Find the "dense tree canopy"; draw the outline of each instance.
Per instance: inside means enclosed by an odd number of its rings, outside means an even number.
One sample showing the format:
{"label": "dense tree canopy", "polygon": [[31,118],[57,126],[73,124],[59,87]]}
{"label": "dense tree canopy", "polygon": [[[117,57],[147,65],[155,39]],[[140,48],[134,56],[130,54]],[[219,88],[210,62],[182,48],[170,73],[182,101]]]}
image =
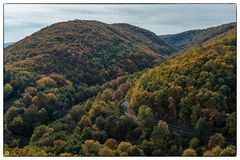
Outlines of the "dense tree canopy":
{"label": "dense tree canopy", "polygon": [[[45,34],[48,30],[52,35],[58,30],[67,29],[66,35],[53,36],[54,44],[47,40],[49,47],[48,53],[34,57],[34,62],[23,58],[31,53],[39,54],[34,48],[38,46],[40,32],[12,47],[6,50],[6,55],[4,79],[4,156],[170,156],[236,156],[236,34],[234,28],[213,37],[198,47],[193,47],[166,60],[161,64],[154,67],[161,56],[156,56],[157,51],[169,51],[170,47],[161,48],[165,43],[157,40],[157,36],[142,29],[124,24],[117,24],[110,26],[101,23],[87,22],[88,26],[82,22],[74,21],[68,24],[61,23],[42,30]],[[78,53],[78,37],[70,36],[72,32],[84,33],[86,40],[90,38],[92,43],[81,42],[83,53]],[[76,48],[72,51],[64,45],[72,43]],[[93,33],[104,37],[102,40],[91,37]],[[142,45],[133,37],[132,32],[140,37]],[[80,26],[80,30],[71,30],[70,25]],[[15,51],[21,46],[28,46],[26,50]],[[61,66],[52,66],[52,61],[57,62]],[[22,60],[14,64],[9,62],[18,59]],[[32,63],[37,63],[33,68],[28,68]],[[64,57],[60,57],[60,51],[64,52]],[[62,48],[56,48],[62,43]],[[48,59],[46,66],[44,59]],[[27,55],[22,56],[21,51]],[[81,61],[76,60],[81,56]],[[98,32],[101,28],[104,32]],[[111,34],[116,32],[118,36]],[[71,51],[71,55],[65,55]]]}

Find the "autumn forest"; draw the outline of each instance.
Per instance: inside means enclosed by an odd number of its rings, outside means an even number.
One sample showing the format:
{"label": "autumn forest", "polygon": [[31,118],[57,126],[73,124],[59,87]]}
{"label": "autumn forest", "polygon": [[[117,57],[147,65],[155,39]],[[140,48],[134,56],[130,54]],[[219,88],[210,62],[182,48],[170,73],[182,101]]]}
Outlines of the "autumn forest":
{"label": "autumn forest", "polygon": [[108,24],[97,21],[79,20],[73,20],[53,24],[34,33],[4,49],[4,156],[236,156],[236,23],[234,22],[208,28],[183,32],[178,34],[164,35],[158,35],[148,30],[128,24],[120,23]]}

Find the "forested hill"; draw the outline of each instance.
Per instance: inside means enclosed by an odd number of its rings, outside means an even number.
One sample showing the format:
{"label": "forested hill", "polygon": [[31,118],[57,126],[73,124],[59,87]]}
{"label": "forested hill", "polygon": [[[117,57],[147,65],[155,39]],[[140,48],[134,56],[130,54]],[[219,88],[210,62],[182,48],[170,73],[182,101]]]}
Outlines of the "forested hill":
{"label": "forested hill", "polygon": [[91,21],[73,20],[75,21],[62,22],[54,24],[39,31],[27,37],[4,50],[4,65],[5,71],[21,74],[25,76],[34,77],[37,75],[43,75],[51,73],[57,73],[63,75],[70,80],[76,83],[84,83],[90,85],[102,84],[103,83],[119,76],[138,71],[148,68],[160,63],[163,59],[163,55],[170,55],[174,50],[160,39],[154,33],[134,26],[129,27],[125,27],[121,25],[111,25],[96,21]]}
{"label": "forested hill", "polygon": [[205,29],[192,30],[176,34],[162,35],[159,36],[161,39],[169,45],[173,47],[177,50],[179,51],[184,50],[190,47],[195,46],[200,46],[205,42],[210,39],[223,33],[225,33],[234,28],[236,28],[236,22],[234,22],[232,23],[225,24],[215,27],[213,27]]}
{"label": "forested hill", "polygon": [[[93,21],[71,21],[56,24],[46,28],[7,48],[4,64],[4,156],[11,156],[182,156],[236,156],[236,150],[236,31],[235,27],[206,41],[199,47],[194,46],[183,52],[168,59],[164,60],[159,45],[166,44],[158,39],[153,46],[156,36],[142,29],[124,24],[109,25]],[[84,40],[75,43],[71,37],[76,37],[68,29],[73,26],[84,26],[84,32],[78,35]],[[108,75],[108,71],[126,72],[127,73],[108,77],[104,76],[100,77],[102,73]],[[65,52],[65,47],[71,45],[78,49]],[[142,40],[137,41],[130,33],[131,32]],[[151,63],[157,64],[156,59],[163,62],[155,67]],[[43,32],[54,34],[59,36],[51,37]],[[128,61],[131,65],[128,69],[124,70]],[[79,53],[78,46],[82,47],[83,53]],[[138,63],[142,68],[133,69]],[[101,35],[102,39],[95,39],[97,35]],[[78,27],[73,31],[80,32]],[[38,51],[34,46],[43,49]],[[64,27],[65,35],[61,34]],[[90,80],[98,78],[97,82]],[[78,58],[76,63],[71,62]],[[92,41],[87,44],[85,40]],[[85,60],[81,61],[82,55]],[[45,43],[35,43],[40,41]],[[23,50],[20,46],[25,46]],[[50,42],[49,38],[53,38]]]}

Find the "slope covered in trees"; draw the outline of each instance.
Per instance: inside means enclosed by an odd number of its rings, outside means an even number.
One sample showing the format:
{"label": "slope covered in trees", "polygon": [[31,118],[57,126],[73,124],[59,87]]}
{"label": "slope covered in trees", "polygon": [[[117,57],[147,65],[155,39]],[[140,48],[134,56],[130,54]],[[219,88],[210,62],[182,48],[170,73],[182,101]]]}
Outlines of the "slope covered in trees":
{"label": "slope covered in trees", "polygon": [[132,26],[132,28],[138,28],[138,30],[145,31],[136,35],[135,32],[129,31],[127,27],[125,28],[118,25],[111,25],[96,21],[86,21],[74,20],[76,21],[71,21],[54,24],[39,31],[9,47],[4,50],[4,67],[6,72],[16,73],[22,76],[35,77],[36,75],[43,75],[51,73],[55,73],[63,75],[68,79],[78,84],[82,83],[89,85],[101,84],[122,75],[139,71],[145,68],[154,66],[163,60],[163,55],[167,55],[172,53],[174,50],[161,40],[154,33]]}
{"label": "slope covered in trees", "polygon": [[159,36],[162,40],[179,51],[184,50],[190,47],[195,46],[197,47],[202,45],[205,42],[212,38],[221,34],[225,33],[234,28],[236,28],[236,23],[227,23],[229,24],[224,24],[220,26],[208,28],[206,29],[193,30],[180,33],[176,34],[162,35]]}
{"label": "slope covered in trees", "polygon": [[[236,30],[234,29],[208,40],[200,47],[194,47],[178,55],[151,69],[147,69],[118,77],[100,85],[83,86],[63,75],[55,73],[50,73],[30,79],[26,76],[21,79],[12,79],[13,73],[5,71],[4,97],[5,101],[4,128],[4,155],[9,156],[135,156],[231,156],[236,156]],[[138,28],[122,24],[116,24],[119,31],[126,27],[125,33],[128,37],[130,30],[137,32]],[[140,38],[145,31],[140,29]],[[23,79],[28,79],[28,83],[24,83]],[[134,40],[132,43],[141,43]],[[141,41],[146,41],[143,37]]]}

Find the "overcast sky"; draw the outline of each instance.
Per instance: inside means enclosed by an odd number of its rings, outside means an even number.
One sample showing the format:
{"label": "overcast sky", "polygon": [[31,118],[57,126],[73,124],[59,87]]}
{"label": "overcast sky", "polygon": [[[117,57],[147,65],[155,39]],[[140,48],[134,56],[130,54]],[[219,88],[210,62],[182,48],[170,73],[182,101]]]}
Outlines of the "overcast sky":
{"label": "overcast sky", "polygon": [[4,4],[4,42],[15,42],[41,29],[42,28],[57,22],[77,19],[84,20],[96,20],[111,24],[112,23],[128,23],[150,30],[158,35],[165,34],[176,33],[188,30],[206,28],[230,22],[236,21],[236,6],[233,4],[162,4],[148,5],[144,4],[136,5],[102,5],[104,4],[97,5],[77,4],[73,5],[67,4]]}

